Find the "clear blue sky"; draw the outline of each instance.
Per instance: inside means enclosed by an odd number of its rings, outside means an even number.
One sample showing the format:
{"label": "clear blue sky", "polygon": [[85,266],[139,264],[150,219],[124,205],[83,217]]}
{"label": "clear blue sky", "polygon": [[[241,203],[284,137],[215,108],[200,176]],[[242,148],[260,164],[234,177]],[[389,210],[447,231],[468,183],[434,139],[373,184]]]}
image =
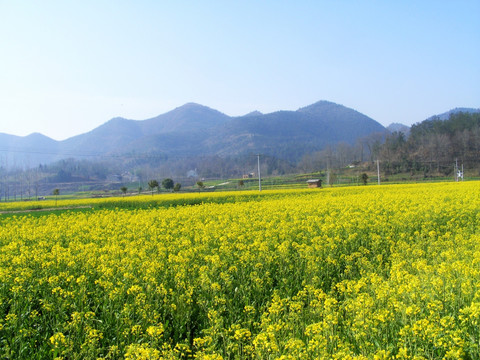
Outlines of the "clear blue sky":
{"label": "clear blue sky", "polygon": [[480,107],[480,1],[417,1],[301,1],[98,1],[48,1],[0,0],[0,132],[23,136],[37,131],[58,140],[88,131],[117,116],[140,120],[158,115],[189,102],[199,103],[233,116],[256,110],[266,113],[278,110],[294,110],[320,100],[329,100],[357,110],[386,125],[395,122],[411,124],[456,107]]}

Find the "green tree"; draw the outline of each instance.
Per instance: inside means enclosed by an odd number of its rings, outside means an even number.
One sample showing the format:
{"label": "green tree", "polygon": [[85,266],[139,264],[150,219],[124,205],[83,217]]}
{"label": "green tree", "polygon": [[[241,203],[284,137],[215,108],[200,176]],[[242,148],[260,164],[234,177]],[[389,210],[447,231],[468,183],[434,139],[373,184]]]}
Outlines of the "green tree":
{"label": "green tree", "polygon": [[204,189],[205,186],[203,182],[201,181],[197,181],[196,184],[200,189]]}
{"label": "green tree", "polygon": [[152,195],[153,197],[153,193],[154,189],[159,187],[159,184],[157,180],[150,180],[148,184],[150,191],[151,189]]}
{"label": "green tree", "polygon": [[242,179],[238,181],[238,186],[239,188],[243,188],[244,186],[244,182]]}
{"label": "green tree", "polygon": [[57,206],[57,198],[60,193],[60,191],[57,187],[56,189],[54,189],[52,193],[55,197],[55,206]]}
{"label": "green tree", "polygon": [[176,183],[173,188],[173,191],[177,192],[180,191],[181,187],[181,184],[180,183]]}
{"label": "green tree", "polygon": [[162,185],[165,189],[170,190],[168,189],[173,189],[174,187],[174,183],[172,179],[168,178],[167,178],[162,181]]}
{"label": "green tree", "polygon": [[368,175],[366,173],[362,173],[361,178],[361,179],[363,183],[363,185],[367,185],[368,179]]}
{"label": "green tree", "polygon": [[126,186],[123,186],[119,189],[122,191],[123,195],[124,197],[127,191],[128,190]]}

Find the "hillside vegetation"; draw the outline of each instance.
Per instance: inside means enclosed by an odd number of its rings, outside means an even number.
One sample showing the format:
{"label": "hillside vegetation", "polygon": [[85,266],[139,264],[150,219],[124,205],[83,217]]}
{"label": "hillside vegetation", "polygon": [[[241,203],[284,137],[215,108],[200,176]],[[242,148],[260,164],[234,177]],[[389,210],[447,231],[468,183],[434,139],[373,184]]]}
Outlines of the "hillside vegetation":
{"label": "hillside vegetation", "polygon": [[401,133],[397,132],[387,137],[385,143],[379,148],[379,156],[383,161],[385,171],[390,173],[419,171],[448,175],[453,173],[455,159],[460,164],[464,165],[465,169],[475,169],[480,173],[480,112],[473,113],[459,112],[450,114],[448,119],[433,118],[412,126],[408,139]]}

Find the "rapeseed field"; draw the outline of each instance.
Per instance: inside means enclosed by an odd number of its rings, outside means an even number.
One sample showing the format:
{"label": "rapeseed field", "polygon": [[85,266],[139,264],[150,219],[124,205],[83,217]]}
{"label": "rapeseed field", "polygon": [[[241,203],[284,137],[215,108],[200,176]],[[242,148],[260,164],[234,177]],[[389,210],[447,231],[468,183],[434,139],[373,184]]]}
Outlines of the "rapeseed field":
{"label": "rapeseed field", "polygon": [[480,353],[480,182],[353,187],[254,193],[227,193],[211,195],[158,195],[130,200],[98,200],[93,209],[35,214],[0,215],[0,358],[11,359],[421,359],[479,359]]}

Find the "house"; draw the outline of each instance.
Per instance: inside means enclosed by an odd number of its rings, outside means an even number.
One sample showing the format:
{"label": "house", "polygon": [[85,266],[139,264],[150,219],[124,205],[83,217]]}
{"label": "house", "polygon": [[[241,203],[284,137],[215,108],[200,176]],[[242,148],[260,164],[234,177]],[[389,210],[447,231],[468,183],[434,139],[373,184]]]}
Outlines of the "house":
{"label": "house", "polygon": [[197,178],[198,176],[197,169],[193,170],[189,170],[187,173],[187,177],[190,178]]}
{"label": "house", "polygon": [[255,174],[252,172],[251,173],[245,174],[243,175],[243,179],[248,179],[253,178]]}
{"label": "house", "polygon": [[119,174],[108,174],[106,180],[110,182],[120,183],[122,180],[122,176]]}
{"label": "house", "polygon": [[307,180],[307,184],[309,188],[321,188],[322,180],[320,179],[309,179],[311,180]]}

